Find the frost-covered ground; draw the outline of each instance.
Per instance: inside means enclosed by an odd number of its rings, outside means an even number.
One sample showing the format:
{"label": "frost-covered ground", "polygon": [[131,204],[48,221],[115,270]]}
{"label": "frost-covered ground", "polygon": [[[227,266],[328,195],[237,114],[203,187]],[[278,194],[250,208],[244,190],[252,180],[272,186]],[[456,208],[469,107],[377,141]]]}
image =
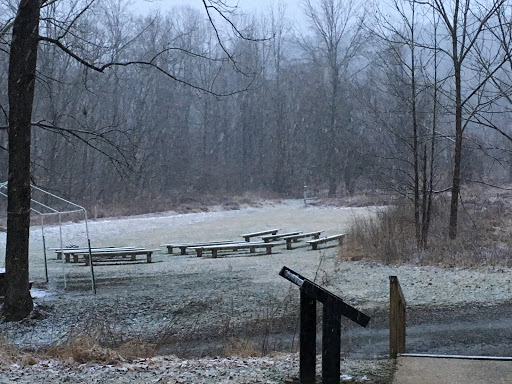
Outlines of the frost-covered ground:
{"label": "frost-covered ground", "polygon": [[[113,344],[135,339],[155,343],[159,354],[187,356],[191,367],[177,373],[172,382],[170,376],[154,377],[155,382],[208,383],[204,377],[208,363],[193,356],[223,356],[277,351],[284,353],[296,346],[298,289],[289,282],[277,275],[282,266],[287,266],[327,287],[351,304],[373,317],[371,324],[385,324],[390,275],[398,275],[409,307],[428,308],[499,304],[512,299],[511,270],[401,266],[386,266],[362,261],[342,262],[337,258],[338,246],[313,251],[302,242],[292,251],[279,246],[273,255],[240,253],[222,255],[216,259],[204,257],[169,255],[159,246],[164,243],[230,239],[240,239],[239,234],[267,228],[279,228],[283,231],[300,231],[323,230],[327,234],[346,232],[353,218],[375,214],[376,208],[303,207],[301,201],[287,201],[232,211],[216,210],[212,212],[179,215],[172,213],[93,221],[88,224],[92,246],[140,246],[162,249],[153,257],[154,263],[97,266],[95,270],[98,293],[91,295],[89,269],[84,266],[57,261],[52,253],[48,253],[49,285],[44,284],[44,264],[40,227],[31,231],[31,279],[35,281],[34,295],[38,310],[37,318],[13,324],[0,324],[1,333],[16,345],[34,347],[62,342],[71,334],[86,333]],[[234,359],[225,372],[217,368],[215,382],[255,383],[260,382],[272,383],[297,374],[297,363],[289,353],[276,358],[275,364],[262,360],[247,369],[243,359]],[[159,364],[144,359],[149,368],[124,371],[123,367],[91,368],[87,382],[112,382],[111,372],[129,372],[119,376],[119,381],[151,382],[146,375],[134,380],[137,374]],[[65,223],[62,228],[64,245],[86,245],[85,223]],[[59,247],[59,227],[45,228],[47,247]],[[13,367],[8,376],[32,375],[37,383],[39,365],[31,368]],[[358,370],[354,378],[360,380],[367,374],[371,381],[373,368]],[[164,360],[177,369],[181,360],[173,357]],[[62,373],[66,368],[53,361],[52,369]],[[374,352],[365,358],[383,357],[381,352]],[[241,377],[229,380],[228,372]],[[67,376],[83,374],[72,370]],[[179,379],[180,374],[189,375],[187,379]],[[343,351],[348,357],[352,351],[347,349]],[[1,246],[6,239],[0,238]]]}

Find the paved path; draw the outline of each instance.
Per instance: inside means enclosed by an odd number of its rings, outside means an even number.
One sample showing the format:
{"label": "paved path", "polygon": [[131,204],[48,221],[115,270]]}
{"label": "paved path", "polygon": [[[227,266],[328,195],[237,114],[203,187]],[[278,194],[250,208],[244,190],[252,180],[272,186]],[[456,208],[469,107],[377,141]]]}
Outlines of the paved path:
{"label": "paved path", "polygon": [[461,359],[449,359],[417,357],[398,357],[397,370],[394,375],[393,384],[488,384],[508,384],[512,383],[512,361],[479,360]]}

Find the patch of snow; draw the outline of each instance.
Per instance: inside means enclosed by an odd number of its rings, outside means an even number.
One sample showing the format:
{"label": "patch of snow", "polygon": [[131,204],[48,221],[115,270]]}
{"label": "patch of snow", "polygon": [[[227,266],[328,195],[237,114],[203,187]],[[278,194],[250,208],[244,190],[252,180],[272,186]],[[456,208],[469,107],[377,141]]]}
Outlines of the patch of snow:
{"label": "patch of snow", "polygon": [[35,288],[32,288],[30,291],[32,298],[38,298],[38,299],[47,297],[53,295],[46,291]]}

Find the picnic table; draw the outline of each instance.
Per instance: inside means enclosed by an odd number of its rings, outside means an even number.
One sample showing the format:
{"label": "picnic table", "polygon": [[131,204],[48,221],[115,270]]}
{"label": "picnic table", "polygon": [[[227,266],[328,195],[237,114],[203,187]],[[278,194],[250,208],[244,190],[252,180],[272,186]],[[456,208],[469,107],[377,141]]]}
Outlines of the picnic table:
{"label": "picnic table", "polygon": [[338,241],[340,246],[341,244],[342,246],[345,235],[346,234],[335,234],[337,235],[333,235],[315,239],[307,241],[306,242],[311,245],[313,250],[317,250],[318,248],[318,244],[320,244],[332,241]]}
{"label": "picnic table", "polygon": [[[58,260],[61,260],[64,254],[65,261],[70,262],[72,256],[74,263],[78,263],[79,255],[85,254],[85,253],[89,254],[89,248],[86,247],[82,248],[73,248],[69,247],[71,248],[66,248],[62,249],[58,248],[51,248],[55,251]],[[91,248],[91,252],[115,252],[127,250],[140,250],[145,248],[131,247],[132,246],[124,247],[117,247],[111,246],[113,247],[101,247]]]}
{"label": "picnic table", "polygon": [[235,241],[229,240],[221,240],[217,241],[200,242],[194,243],[179,243],[167,244],[163,244],[162,247],[166,247],[169,254],[173,254],[173,248],[180,248],[181,252],[181,255],[186,255],[186,252],[187,248],[191,248],[212,245],[214,245],[230,243],[235,243]]}
{"label": "picnic table", "polygon": [[297,242],[298,240],[299,239],[308,237],[312,237],[313,239],[317,239],[319,238],[322,231],[310,231],[312,232],[300,233],[292,235],[288,235],[281,238],[286,241],[286,246],[287,250],[291,250],[292,248],[292,242]]}
{"label": "picnic table", "polygon": [[289,236],[296,235],[302,233],[299,231],[295,231],[297,232],[278,233],[269,235],[261,236],[261,239],[265,242],[269,242],[284,238],[284,237]]}
{"label": "picnic table", "polygon": [[270,234],[274,235],[280,230],[278,229],[272,229],[268,230],[263,230],[255,232],[239,235],[242,237],[243,237],[246,242],[248,242],[250,241],[251,237],[259,237],[261,236]]}
{"label": "picnic table", "polygon": [[281,242],[242,242],[240,243],[222,244],[205,246],[195,247],[192,249],[196,250],[198,257],[201,257],[205,251],[212,251],[212,258],[217,258],[219,250],[226,250],[237,251],[240,249],[250,249],[250,253],[255,253],[257,248],[266,248],[266,254],[271,254],[274,246],[285,244]]}
{"label": "picnic table", "polygon": [[[161,250],[157,249],[148,249],[140,248],[138,249],[128,249],[113,251],[112,250],[108,251],[102,250],[104,251],[91,251],[91,254],[89,256],[89,252],[79,253],[79,255],[82,255],[85,260],[85,264],[86,266],[90,265],[90,257],[91,255],[95,263],[99,262],[126,261],[137,261],[136,256],[141,255],[145,255],[147,263],[152,263],[152,254]],[[129,259],[125,258],[128,256],[132,257]]]}

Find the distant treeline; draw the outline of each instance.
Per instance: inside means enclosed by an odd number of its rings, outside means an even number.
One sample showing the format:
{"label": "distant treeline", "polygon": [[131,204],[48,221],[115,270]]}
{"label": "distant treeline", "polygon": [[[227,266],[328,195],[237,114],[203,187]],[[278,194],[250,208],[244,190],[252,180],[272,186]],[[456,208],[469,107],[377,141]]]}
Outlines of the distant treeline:
{"label": "distant treeline", "polygon": [[[154,201],[171,202],[174,195],[241,194],[245,192],[301,197],[304,183],[314,190],[340,196],[378,188],[411,196],[420,189],[446,189],[452,184],[454,137],[454,74],[442,42],[449,33],[440,20],[425,13],[410,25],[397,15],[395,25],[384,23],[374,12],[349,1],[329,1],[340,8],[330,16],[319,1],[304,1],[305,18],[311,25],[298,31],[279,5],[265,15],[251,16],[226,15],[238,30],[216,17],[217,34],[203,10],[184,8],[142,17],[132,14],[118,1],[99,2],[73,22],[74,13],[48,5],[40,28],[46,36],[61,37],[63,24],[73,28],[61,41],[66,48],[89,61],[99,64],[137,62],[127,66],[114,64],[102,74],[84,66],[57,45],[40,43],[32,145],[33,183],[87,206],[125,206],[147,204],[147,209],[155,209]],[[496,80],[475,91],[475,84],[493,70],[492,58],[501,50],[499,42],[492,49],[476,40],[477,54],[468,56],[462,80],[464,96],[469,98],[464,110],[464,143],[462,153],[462,181],[508,182],[510,146],[499,130],[510,135],[507,65],[491,74]],[[0,181],[7,180],[7,86],[10,34],[0,35],[0,127]],[[11,17],[8,2],[0,1],[0,31]]]}

